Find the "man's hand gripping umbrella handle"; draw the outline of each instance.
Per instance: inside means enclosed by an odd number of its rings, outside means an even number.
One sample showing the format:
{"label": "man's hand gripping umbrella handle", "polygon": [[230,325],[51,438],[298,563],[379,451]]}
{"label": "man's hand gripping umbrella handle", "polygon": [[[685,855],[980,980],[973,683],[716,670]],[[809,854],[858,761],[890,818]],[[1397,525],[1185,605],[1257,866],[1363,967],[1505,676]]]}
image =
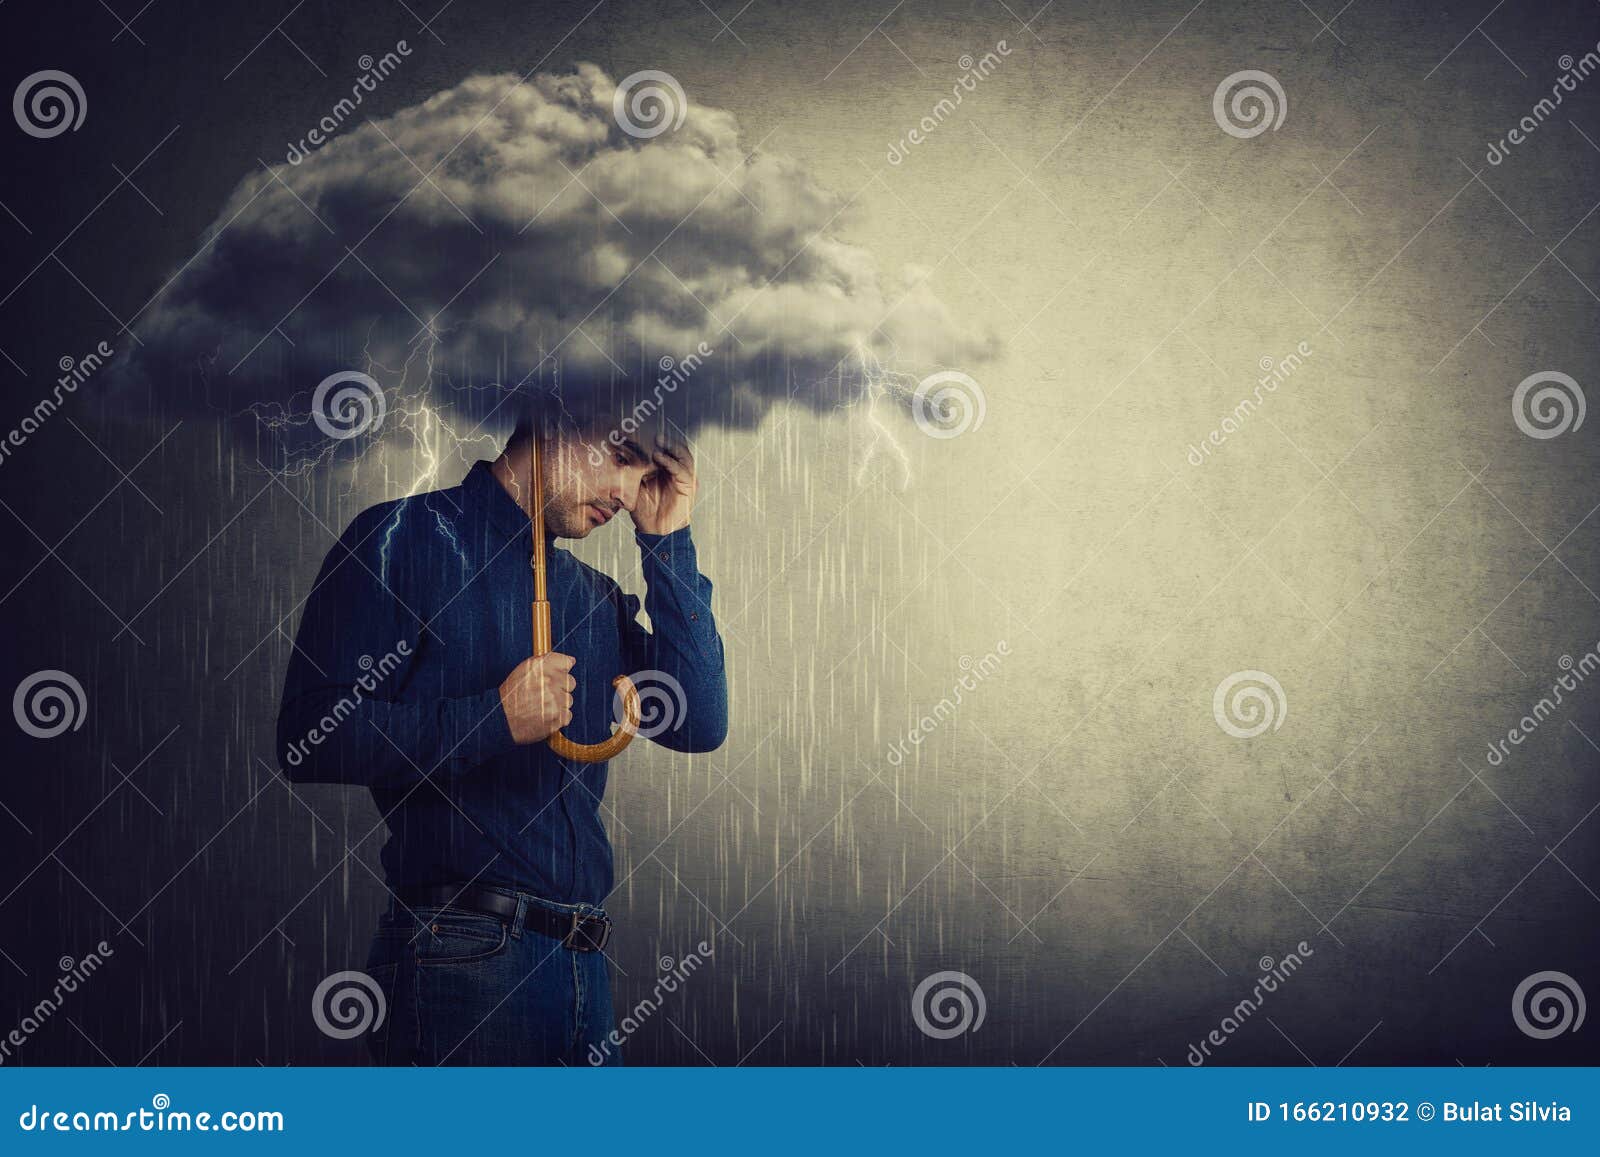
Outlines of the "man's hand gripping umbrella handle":
{"label": "man's hand gripping umbrella handle", "polygon": [[[581,744],[566,738],[559,730],[549,736],[547,743],[558,756],[578,762],[591,763],[606,761],[620,753],[635,738],[640,722],[640,705],[638,692],[632,680],[625,674],[616,677],[612,683],[622,697],[623,718],[619,726],[607,740],[596,744]],[[549,601],[536,601],[532,604],[533,656],[537,658],[552,651]]]}

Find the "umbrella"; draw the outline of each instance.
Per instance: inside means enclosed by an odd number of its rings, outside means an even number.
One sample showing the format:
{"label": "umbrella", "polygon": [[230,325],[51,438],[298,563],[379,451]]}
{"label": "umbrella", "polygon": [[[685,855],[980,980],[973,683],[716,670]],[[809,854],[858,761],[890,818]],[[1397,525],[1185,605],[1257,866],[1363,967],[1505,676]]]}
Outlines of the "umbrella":
{"label": "umbrella", "polygon": [[[542,456],[544,435],[543,423],[535,421],[531,474],[534,600],[532,606],[532,653],[535,659],[552,651],[550,604],[547,597]],[[557,729],[546,742],[561,757],[583,763],[607,761],[625,749],[637,733],[640,721],[640,704],[637,689],[627,674],[620,674],[612,680],[622,700],[624,719],[608,739],[596,744],[581,744],[568,739]]]}

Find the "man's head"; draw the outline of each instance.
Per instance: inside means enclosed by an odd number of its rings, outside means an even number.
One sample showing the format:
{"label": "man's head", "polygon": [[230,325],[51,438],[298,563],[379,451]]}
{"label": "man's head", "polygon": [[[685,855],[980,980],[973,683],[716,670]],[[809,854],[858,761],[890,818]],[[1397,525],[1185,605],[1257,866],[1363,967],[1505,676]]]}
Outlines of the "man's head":
{"label": "man's head", "polygon": [[[638,435],[623,436],[605,422],[590,422],[578,427],[570,422],[548,422],[545,427],[543,450],[545,514],[546,533],[563,538],[582,538],[625,509],[634,510],[641,488],[653,485],[662,471]],[[527,471],[531,468],[534,427],[530,422],[519,425],[497,467],[504,481],[526,510]]]}

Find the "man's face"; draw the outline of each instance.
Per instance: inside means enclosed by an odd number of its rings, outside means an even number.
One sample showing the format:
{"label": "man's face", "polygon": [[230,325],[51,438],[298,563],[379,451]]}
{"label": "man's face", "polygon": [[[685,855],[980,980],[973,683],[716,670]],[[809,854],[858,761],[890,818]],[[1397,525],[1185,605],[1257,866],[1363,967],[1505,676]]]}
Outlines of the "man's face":
{"label": "man's face", "polygon": [[561,433],[544,447],[546,529],[556,537],[581,539],[625,509],[633,510],[641,486],[651,484],[661,470],[635,439],[609,439],[609,429]]}

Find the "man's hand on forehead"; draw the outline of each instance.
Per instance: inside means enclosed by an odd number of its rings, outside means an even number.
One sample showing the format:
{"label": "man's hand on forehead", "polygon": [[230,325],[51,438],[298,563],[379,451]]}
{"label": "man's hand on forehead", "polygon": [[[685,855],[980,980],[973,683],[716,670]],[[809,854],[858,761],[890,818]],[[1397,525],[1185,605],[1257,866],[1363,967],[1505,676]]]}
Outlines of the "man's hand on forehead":
{"label": "man's hand on forehead", "polygon": [[698,489],[693,454],[686,441],[673,430],[639,431],[641,437],[635,439],[632,451],[655,468],[642,479],[632,516],[637,527],[647,534],[667,534],[688,525]]}

